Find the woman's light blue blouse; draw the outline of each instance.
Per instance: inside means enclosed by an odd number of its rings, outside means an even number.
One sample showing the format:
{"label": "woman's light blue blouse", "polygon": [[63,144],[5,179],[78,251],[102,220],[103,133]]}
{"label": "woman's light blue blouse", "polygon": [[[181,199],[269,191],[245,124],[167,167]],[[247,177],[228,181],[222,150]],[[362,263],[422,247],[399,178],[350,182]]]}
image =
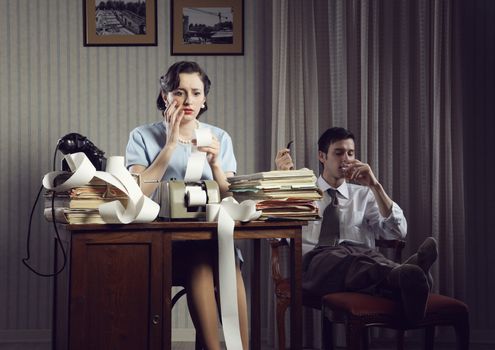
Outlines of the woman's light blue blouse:
{"label": "woman's light blue blouse", "polygon": [[[134,165],[150,166],[165,145],[166,141],[166,128],[162,121],[140,126],[131,131],[126,150],[126,167],[128,168]],[[222,168],[225,173],[230,172],[236,173],[237,164],[235,159],[231,137],[222,129],[209,124],[200,122],[198,128],[209,128],[220,144],[220,159]],[[172,156],[166,171],[162,179],[156,180],[184,179],[189,156],[190,156],[193,145],[179,143]],[[202,176],[202,180],[213,180],[213,175],[209,165],[205,165]]]}

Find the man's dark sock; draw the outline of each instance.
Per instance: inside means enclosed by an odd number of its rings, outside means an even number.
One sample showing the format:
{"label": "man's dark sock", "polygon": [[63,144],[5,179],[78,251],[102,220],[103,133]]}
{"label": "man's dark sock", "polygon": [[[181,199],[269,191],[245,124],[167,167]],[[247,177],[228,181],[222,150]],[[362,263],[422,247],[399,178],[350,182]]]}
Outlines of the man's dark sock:
{"label": "man's dark sock", "polygon": [[423,270],[425,275],[427,278],[430,289],[431,290],[433,286],[433,279],[429,271],[431,267],[436,260],[438,256],[438,248],[437,241],[432,237],[427,237],[418,249],[418,251],[406,260],[403,264],[412,264],[417,265]]}
{"label": "man's dark sock", "polygon": [[[419,254],[415,253],[407,259],[404,263],[405,264],[409,264],[418,265],[419,267],[418,260],[418,255]],[[430,292],[433,288],[433,284],[434,284],[433,278],[430,272],[428,271],[424,271],[425,275],[426,275],[429,288]]]}

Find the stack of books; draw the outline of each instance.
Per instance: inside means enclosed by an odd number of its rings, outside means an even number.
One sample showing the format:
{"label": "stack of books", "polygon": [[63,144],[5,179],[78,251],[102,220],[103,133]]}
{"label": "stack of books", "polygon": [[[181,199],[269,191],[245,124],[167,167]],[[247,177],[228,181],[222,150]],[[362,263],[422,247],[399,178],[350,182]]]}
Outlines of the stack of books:
{"label": "stack of books", "polygon": [[318,212],[318,208],[315,201],[321,199],[322,195],[321,191],[316,184],[316,177],[313,171],[308,169],[303,168],[298,170],[276,171],[262,172],[246,175],[237,176],[228,178],[229,184],[229,189],[237,201],[252,200],[256,201],[256,209],[262,211],[261,219],[279,218],[281,219],[314,220],[319,218]]}
{"label": "stack of books", "polygon": [[[45,191],[45,204],[44,215],[47,220],[52,221],[54,215],[56,222],[72,224],[106,224],[99,213],[98,207],[102,204],[117,200],[121,202],[124,207],[127,206],[128,197],[121,191],[102,180],[95,177],[86,185],[72,188],[66,192],[61,192],[57,193],[50,191]],[[64,174],[55,179],[55,186],[67,179],[68,175]]]}

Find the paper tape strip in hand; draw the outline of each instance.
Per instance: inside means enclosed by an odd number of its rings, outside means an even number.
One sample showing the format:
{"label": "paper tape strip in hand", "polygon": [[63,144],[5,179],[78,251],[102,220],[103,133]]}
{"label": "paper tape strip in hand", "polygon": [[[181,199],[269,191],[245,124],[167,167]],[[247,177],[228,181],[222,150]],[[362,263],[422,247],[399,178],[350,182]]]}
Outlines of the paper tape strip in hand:
{"label": "paper tape strip in hand", "polygon": [[197,147],[209,146],[212,142],[212,136],[211,132],[209,128],[204,128],[195,130],[196,146],[192,146],[192,152],[188,160],[184,180],[193,182],[198,181],[201,179],[207,156],[206,152],[201,152],[197,150]]}

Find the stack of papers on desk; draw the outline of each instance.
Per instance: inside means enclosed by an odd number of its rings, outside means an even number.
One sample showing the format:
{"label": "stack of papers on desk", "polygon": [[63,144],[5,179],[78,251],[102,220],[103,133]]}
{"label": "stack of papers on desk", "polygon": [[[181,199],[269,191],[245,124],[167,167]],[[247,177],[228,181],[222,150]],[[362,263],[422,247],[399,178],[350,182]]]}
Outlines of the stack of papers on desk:
{"label": "stack of papers on desk", "polygon": [[[91,223],[104,224],[105,222],[99,213],[98,207],[102,204],[117,200],[121,202],[124,207],[127,205],[128,197],[118,189],[97,178],[93,178],[87,185],[72,188],[66,192],[56,193],[49,191],[45,191],[45,204],[44,215],[47,220],[53,221],[52,206],[52,200],[56,222],[75,224],[82,224]],[[65,174],[54,180],[55,184],[65,181],[69,175]]]}
{"label": "stack of papers on desk", "polygon": [[313,171],[306,169],[298,169],[300,170],[277,171],[262,172],[248,175],[244,175],[227,178],[230,184],[229,189],[233,194],[235,199],[240,202],[247,200],[255,200],[257,203],[257,209],[262,211],[261,219],[278,218],[304,220],[313,220],[319,218],[318,211],[315,201],[319,200],[322,196],[321,192],[316,185],[316,177]]}

